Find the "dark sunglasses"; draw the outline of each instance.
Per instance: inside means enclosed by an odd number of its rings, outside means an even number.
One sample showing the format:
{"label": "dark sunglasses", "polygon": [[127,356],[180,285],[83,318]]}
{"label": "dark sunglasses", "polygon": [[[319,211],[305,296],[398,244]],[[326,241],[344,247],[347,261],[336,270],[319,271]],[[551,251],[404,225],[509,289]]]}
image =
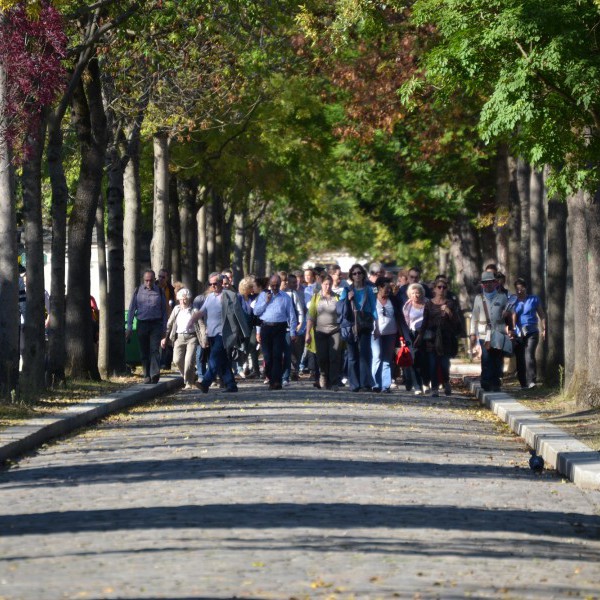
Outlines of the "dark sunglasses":
{"label": "dark sunglasses", "polygon": [[218,286],[220,282],[215,282],[213,283],[209,283],[209,286],[212,287],[216,287]]}
{"label": "dark sunglasses", "polygon": [[363,273],[359,271],[354,271],[356,272],[352,272],[351,275],[354,276],[358,275],[362,275]]}
{"label": "dark sunglasses", "polygon": [[436,285],[437,289],[447,289],[448,287],[449,286],[443,285]]}

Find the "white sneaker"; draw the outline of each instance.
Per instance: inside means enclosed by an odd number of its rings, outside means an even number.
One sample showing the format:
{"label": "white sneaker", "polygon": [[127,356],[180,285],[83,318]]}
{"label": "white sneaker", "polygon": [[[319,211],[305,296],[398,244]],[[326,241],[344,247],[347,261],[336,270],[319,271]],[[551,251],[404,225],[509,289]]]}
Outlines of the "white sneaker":
{"label": "white sneaker", "polygon": [[290,381],[283,381],[282,383],[282,387],[286,387],[290,386]]}
{"label": "white sneaker", "polygon": [[422,395],[423,393],[422,389],[420,388],[416,388],[414,391],[414,395]]}
{"label": "white sneaker", "polygon": [[530,390],[531,389],[536,387],[536,383],[532,382],[527,386]]}
{"label": "white sneaker", "polygon": [[341,381],[343,385],[346,385],[348,381],[348,379],[344,377]]}
{"label": "white sneaker", "polygon": [[398,387],[399,386],[395,383],[391,383],[389,389],[397,389]]}
{"label": "white sneaker", "polygon": [[270,382],[269,378],[265,378],[263,382],[266,385],[270,383]]}

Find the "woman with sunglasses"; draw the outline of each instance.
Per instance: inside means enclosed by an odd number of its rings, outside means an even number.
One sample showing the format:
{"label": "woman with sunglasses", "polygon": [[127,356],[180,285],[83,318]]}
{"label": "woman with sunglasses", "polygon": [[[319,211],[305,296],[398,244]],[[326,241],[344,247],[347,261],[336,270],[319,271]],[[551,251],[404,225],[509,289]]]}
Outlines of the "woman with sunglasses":
{"label": "woman with sunglasses", "polygon": [[446,396],[452,395],[449,375],[450,365],[450,358],[456,356],[458,350],[457,333],[460,326],[459,309],[458,304],[448,297],[448,282],[444,279],[438,278],[433,289],[434,295],[430,302],[426,303],[423,314],[423,322],[415,343],[416,348],[425,348],[433,398],[439,396],[438,390],[441,383],[444,388]]}
{"label": "woman with sunglasses", "polygon": [[349,287],[343,290],[338,303],[337,309],[342,337],[347,342],[348,360],[348,378],[351,391],[356,392],[361,390],[370,391],[374,386],[372,375],[372,358],[371,339],[374,327],[375,295],[370,284],[367,284],[367,272],[360,264],[354,264],[349,271],[352,283]]}
{"label": "woman with sunglasses", "polygon": [[392,368],[394,356],[395,342],[403,331],[403,322],[404,318],[399,301],[392,293],[391,278],[378,277],[375,284],[377,290],[376,307],[374,312],[375,322],[375,329],[372,342],[372,375],[375,383],[373,391],[378,392],[389,393],[392,380]]}

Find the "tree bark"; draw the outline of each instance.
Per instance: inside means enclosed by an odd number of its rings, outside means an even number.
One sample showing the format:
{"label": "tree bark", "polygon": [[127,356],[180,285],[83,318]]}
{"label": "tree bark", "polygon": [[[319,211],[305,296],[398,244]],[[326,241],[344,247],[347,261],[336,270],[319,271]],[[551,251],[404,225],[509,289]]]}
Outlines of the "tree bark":
{"label": "tree bark", "polygon": [[600,355],[599,351],[600,345],[600,298],[597,291],[600,286],[600,189],[592,196],[588,197],[588,204],[586,214],[588,249],[588,280],[589,300],[587,328],[588,361],[587,365],[588,381],[594,388],[586,391],[586,404],[592,407],[600,407]]}
{"label": "tree bark", "polygon": [[234,226],[235,230],[234,237],[233,260],[232,269],[235,282],[239,282],[245,275],[244,264],[243,258],[244,254],[245,226],[245,217],[244,212],[240,211],[235,213],[234,220]]}
{"label": "tree bark", "polygon": [[124,261],[124,308],[127,308],[141,277],[140,256],[140,236],[139,236],[141,216],[140,167],[140,159],[139,155],[141,116],[138,123],[132,125],[128,132],[129,141],[128,146],[129,159],[125,167],[123,176],[124,210],[124,219],[123,223],[124,231],[123,243]]}
{"label": "tree bark", "polygon": [[23,164],[22,179],[27,280],[26,289],[27,296],[25,320],[23,330],[24,339],[22,372],[20,382],[20,395],[27,400],[36,400],[45,387],[45,298],[43,250],[42,201],[41,185],[42,157],[45,140],[45,122],[41,121],[36,131],[28,136],[28,160]]}
{"label": "tree bark", "polygon": [[572,284],[574,293],[573,312],[574,325],[572,339],[573,371],[565,374],[570,387],[576,392],[587,382],[588,354],[589,302],[588,248],[586,199],[583,190],[567,198],[568,210],[568,236],[569,259],[573,280]]}
{"label": "tree bark", "polygon": [[181,281],[181,230],[179,214],[179,204],[177,178],[176,174],[171,174],[169,184],[169,217],[170,261],[169,269],[172,276],[172,281]]}
{"label": "tree bark", "polygon": [[181,233],[180,242],[181,279],[185,286],[192,291],[193,295],[197,293],[197,287],[196,283],[197,275],[197,226],[195,222],[195,216],[197,200],[198,182],[195,178],[187,179],[178,178],[179,215],[180,229]]}
{"label": "tree bark", "polygon": [[544,194],[544,177],[543,172],[532,168],[530,180],[530,210],[529,214],[530,230],[530,270],[531,276],[529,287],[532,293],[537,295],[545,306],[545,287],[544,283],[545,265],[545,232],[546,226]]}
{"label": "tree bark", "polygon": [[99,329],[97,348],[98,368],[101,376],[106,378],[109,373],[109,368],[110,360],[109,355],[110,351],[109,340],[109,311],[108,306],[109,302],[107,269],[106,250],[106,243],[104,231],[104,198],[100,195],[96,212],[96,218],[95,222],[98,260],[99,294],[97,301],[100,317],[98,325]]}
{"label": "tree bark", "polygon": [[207,195],[204,207],[205,207],[206,257],[207,255],[207,276],[216,270],[215,228],[215,224],[214,195],[211,190]]}
{"label": "tree bark", "polygon": [[531,244],[530,203],[530,192],[531,170],[529,164],[519,157],[517,164],[517,179],[516,183],[519,196],[520,216],[520,255],[518,276],[524,278],[529,283],[531,279],[531,256],[530,258]]}
{"label": "tree bark", "polygon": [[18,303],[18,255],[16,225],[15,197],[11,173],[11,158],[5,130],[5,109],[7,98],[7,79],[4,67],[0,59],[0,199],[0,269],[0,330],[2,334],[2,342],[0,346],[0,399],[10,399],[13,391],[17,389],[19,370],[19,329],[20,319]]}
{"label": "tree bark", "polygon": [[89,75],[85,88],[80,84],[73,98],[73,117],[77,130],[80,143],[81,160],[76,197],[69,221],[68,251],[69,255],[68,286],[68,297],[66,319],[67,370],[72,376],[100,380],[95,353],[90,305],[90,271],[92,235],[98,199],[100,194],[107,142],[107,128],[101,93],[99,65],[97,59],[92,59],[88,66]]}
{"label": "tree bark", "polygon": [[547,327],[547,353],[544,372],[544,382],[549,385],[556,385],[560,384],[561,368],[564,375],[565,361],[565,317],[567,313],[566,299],[567,287],[567,206],[562,200],[555,198],[548,198],[547,237],[547,311],[548,318]]}
{"label": "tree bark", "polygon": [[153,137],[154,159],[154,199],[153,222],[153,234],[151,244],[151,260],[152,268],[157,275],[160,269],[170,269],[169,234],[169,141],[167,133],[158,133]]}
{"label": "tree bark", "polygon": [[450,232],[450,239],[451,243],[450,252],[455,272],[455,280],[459,287],[459,299],[461,306],[466,307],[471,305],[471,298],[479,292],[479,281],[481,270],[481,260],[477,233],[469,219],[466,215],[461,215],[456,221]]}
{"label": "tree bark", "polygon": [[214,237],[214,245],[215,271],[221,272],[227,266],[224,261],[224,227],[225,223],[224,212],[223,199],[222,195],[214,191],[212,195],[213,201]]}
{"label": "tree bark", "polygon": [[208,280],[208,260],[207,251],[206,218],[206,203],[200,207],[197,213],[198,245],[198,255],[197,278],[199,286],[198,290],[199,292],[203,291]]}
{"label": "tree bark", "polygon": [[66,346],[66,303],[65,288],[66,272],[67,218],[68,189],[63,164],[63,135],[61,125],[52,114],[49,124],[47,159],[52,192],[51,215],[52,221],[50,309],[50,316],[48,328],[48,339],[46,381],[47,387],[54,387],[59,383],[65,383]]}
{"label": "tree bark", "polygon": [[[125,295],[124,252],[124,210],[123,206],[124,190],[124,169],[128,161],[127,155],[123,156],[119,145],[124,145],[123,134],[118,125],[111,108],[107,109],[107,119],[109,123],[110,141],[108,149],[107,175],[108,183],[106,194],[106,266],[107,287],[105,291],[106,295],[106,303],[100,313],[99,365],[102,375],[121,374],[126,372],[125,355],[124,318],[123,308],[126,303]],[[100,232],[100,224],[96,221],[96,231]],[[102,297],[102,278],[100,290]],[[99,245],[99,257],[102,258]],[[104,225],[102,220],[102,234]]]}
{"label": "tree bark", "polygon": [[509,257],[509,231],[510,209],[510,176],[508,166],[508,150],[506,144],[499,144],[496,159],[496,216],[495,220],[496,250],[497,263],[500,270],[508,275]]}
{"label": "tree bark", "polygon": [[509,195],[510,211],[508,225],[508,266],[506,274],[508,283],[511,285],[514,280],[520,276],[521,228],[521,219],[520,197],[517,182],[517,161],[512,157],[508,157],[509,173]]}
{"label": "tree bark", "polygon": [[259,229],[255,229],[253,252],[255,273],[260,277],[266,276],[267,264],[266,256],[267,254],[267,245],[265,236],[261,233]]}

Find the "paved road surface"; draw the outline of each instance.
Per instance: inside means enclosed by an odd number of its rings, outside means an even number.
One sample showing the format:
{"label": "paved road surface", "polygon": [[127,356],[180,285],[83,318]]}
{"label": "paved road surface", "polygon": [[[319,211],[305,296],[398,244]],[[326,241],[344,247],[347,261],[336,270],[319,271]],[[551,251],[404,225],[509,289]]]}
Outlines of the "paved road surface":
{"label": "paved road surface", "polygon": [[410,598],[600,598],[600,493],[582,491],[549,471],[537,476],[526,466],[529,456],[523,443],[475,402],[459,396],[437,399],[408,396],[317,392],[305,382],[282,392],[268,392],[258,383],[240,385],[240,394],[181,392],[45,448],[0,473],[0,599],[125,598],[365,599]]}

